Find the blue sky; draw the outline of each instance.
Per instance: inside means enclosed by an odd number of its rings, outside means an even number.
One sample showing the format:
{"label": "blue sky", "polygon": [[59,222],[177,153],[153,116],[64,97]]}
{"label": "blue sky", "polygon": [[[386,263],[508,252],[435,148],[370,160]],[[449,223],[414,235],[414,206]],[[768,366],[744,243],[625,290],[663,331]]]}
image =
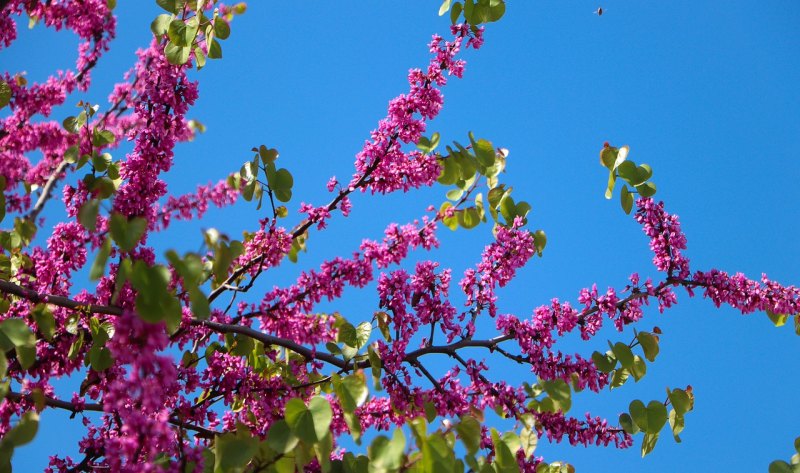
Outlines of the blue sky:
{"label": "blue sky", "polygon": [[[758,278],[762,272],[786,284],[800,284],[799,199],[800,152],[800,4],[790,0],[767,2],[591,2],[571,1],[512,1],[503,20],[488,27],[484,49],[468,52],[465,77],[446,86],[444,111],[428,128],[441,133],[444,142],[465,141],[468,130],[511,151],[504,181],[514,186],[514,195],[532,204],[531,226],[547,231],[549,242],[543,259],[535,259],[501,295],[501,311],[524,316],[553,297],[574,301],[580,288],[591,285],[623,287],[630,272],[654,276],[646,239],[636,223],[603,195],[606,176],[596,154],[604,141],[631,146],[631,159],[652,165],[659,198],[681,217],[693,270],[717,268]],[[199,74],[201,99],[188,115],[206,124],[208,133],[176,149],[176,164],[168,176],[174,193],[182,193],[236,171],[259,143],[280,149],[282,164],[295,175],[294,212],[300,202],[327,202],[326,181],[333,174],[345,180],[352,174],[354,155],[385,112],[387,101],[407,89],[406,72],[428,63],[427,43],[433,33],[445,33],[450,22],[437,16],[435,2],[252,2],[246,14],[234,21],[231,38],[223,44],[223,61],[211,62]],[[790,457],[800,415],[791,397],[800,387],[794,367],[800,348],[791,327],[774,328],[763,314],[744,316],[679,292],[680,305],[662,315],[651,307],[638,327],[647,331],[657,324],[663,331],[661,354],[642,381],[602,395],[579,395],[571,413],[580,417],[585,410],[614,419],[633,399],[664,399],[664,388],[693,386],[697,401],[678,446],[665,431],[654,452],[643,460],[634,449],[577,448],[541,443],[538,452],[549,460],[567,459],[581,472],[626,471],[764,471],[771,460]],[[355,196],[352,217],[334,219],[329,230],[312,238],[299,266],[286,266],[262,283],[262,289],[293,280],[299,270],[356,247],[363,237],[378,238],[388,222],[406,222],[424,214],[426,206],[443,202],[445,189],[440,186],[422,192],[384,197]],[[134,50],[150,41],[149,23],[159,12],[154,2],[120,1],[118,37],[95,71],[91,93],[70,98],[104,103],[110,87],[134,61]],[[44,80],[53,69],[73,66],[75,40],[67,33],[54,33],[38,26],[29,32],[22,23],[18,42],[0,53],[0,70],[27,71],[30,80]],[[153,240],[162,249],[196,250],[202,229],[214,226],[234,236],[257,226],[255,206],[243,202],[230,210],[212,211],[202,223],[175,224],[170,233]],[[40,470],[49,454],[72,452],[81,430],[64,423],[67,416],[46,411],[38,441],[16,453],[14,463],[19,471]],[[439,260],[457,275],[475,263],[491,235],[487,225],[472,231],[441,232],[442,249],[419,257]],[[346,292],[346,304],[332,305],[353,321],[369,318],[376,306],[374,289]],[[605,339],[629,340],[611,330],[586,343],[567,338],[560,348],[588,354],[605,346]],[[54,112],[58,120],[74,112],[71,106]],[[600,5],[606,12],[600,17],[591,13]]]}

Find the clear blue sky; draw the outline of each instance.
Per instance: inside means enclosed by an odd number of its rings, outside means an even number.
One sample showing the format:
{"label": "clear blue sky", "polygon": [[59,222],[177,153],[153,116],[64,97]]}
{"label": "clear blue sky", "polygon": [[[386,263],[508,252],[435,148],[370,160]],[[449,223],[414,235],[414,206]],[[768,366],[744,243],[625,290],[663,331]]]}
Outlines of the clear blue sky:
{"label": "clear blue sky", "polygon": [[[534,260],[502,294],[501,311],[524,315],[554,297],[574,301],[579,289],[596,282],[600,288],[623,286],[629,273],[653,274],[646,239],[636,223],[602,195],[606,177],[596,155],[603,142],[631,145],[631,159],[650,164],[668,210],[681,216],[693,269],[717,268],[758,278],[762,272],[787,284],[800,284],[800,198],[800,93],[800,3],[791,0],[711,2],[523,1],[510,2],[505,19],[488,27],[484,49],[469,53],[465,77],[446,86],[444,111],[428,130],[441,132],[444,141],[465,140],[469,130],[511,151],[506,179],[533,208],[530,224],[549,233],[545,258]],[[263,144],[280,149],[282,164],[295,174],[294,212],[300,201],[320,203],[326,200],[325,183],[330,176],[350,177],[354,155],[384,113],[388,100],[407,89],[406,72],[428,62],[427,43],[433,33],[445,33],[450,22],[436,16],[437,2],[250,2],[247,14],[236,19],[221,62],[211,62],[199,74],[201,99],[189,115],[208,125],[208,132],[192,143],[178,146],[171,187],[178,194],[237,170],[253,146]],[[625,451],[540,444],[538,455],[572,462],[580,472],[631,471],[765,471],[770,460],[791,457],[793,437],[800,435],[800,411],[791,400],[800,387],[795,361],[800,357],[800,341],[790,327],[773,328],[765,315],[742,316],[679,292],[680,305],[662,315],[652,308],[638,327],[647,330],[658,324],[663,331],[661,354],[642,382],[600,395],[579,395],[571,413],[580,417],[585,410],[614,419],[632,399],[664,399],[664,388],[693,385],[697,401],[678,446],[666,430],[653,453],[642,461],[637,447]],[[356,196],[350,219],[335,218],[327,232],[314,236],[300,264],[271,274],[266,287],[292,280],[299,269],[355,248],[363,237],[377,238],[389,221],[405,222],[422,215],[428,203],[441,204],[444,188],[387,197]],[[150,40],[149,23],[159,12],[153,1],[119,1],[119,32],[111,53],[97,66],[91,94],[70,97],[104,103],[111,86],[134,61],[133,51]],[[27,70],[31,80],[43,80],[51,70],[73,66],[75,40],[67,33],[53,33],[40,26],[29,32],[22,23],[18,42],[0,55],[0,70]],[[17,471],[41,470],[48,454],[73,452],[81,430],[64,424],[65,415],[45,412],[39,439],[15,455]],[[169,235],[155,241],[162,248],[197,249],[200,229],[215,226],[233,235],[256,226],[254,206],[243,203],[198,223],[175,225]],[[490,237],[488,225],[469,232],[442,233],[443,249],[430,256],[454,268],[455,276],[475,262]],[[370,317],[375,307],[375,291],[348,291],[344,314],[355,321]],[[561,348],[588,354],[605,346],[605,339],[628,340],[630,335],[605,332],[588,344],[566,341]],[[600,5],[607,11],[601,18],[591,13]],[[56,111],[59,121],[75,109]]]}

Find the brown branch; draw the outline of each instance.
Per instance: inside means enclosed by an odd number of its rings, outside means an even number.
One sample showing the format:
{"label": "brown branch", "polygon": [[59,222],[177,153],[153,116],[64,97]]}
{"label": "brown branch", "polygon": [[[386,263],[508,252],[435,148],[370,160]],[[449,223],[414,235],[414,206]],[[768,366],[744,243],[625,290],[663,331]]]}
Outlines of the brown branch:
{"label": "brown branch", "polygon": [[35,223],[38,216],[51,196],[57,182],[62,174],[69,165],[68,161],[62,161],[53,171],[43,187],[40,195],[34,206],[24,218]]}
{"label": "brown branch", "polygon": [[123,314],[123,310],[120,307],[81,303],[63,296],[43,294],[8,281],[0,279],[0,292],[14,295],[36,303],[47,303],[66,308],[88,313],[103,314],[118,316]]}
{"label": "brown branch", "polygon": [[[44,402],[48,407],[63,409],[75,413],[84,411],[101,412],[105,412],[102,404],[96,403],[88,403],[80,407],[73,403],[53,398],[48,396],[44,396]],[[200,426],[185,422],[175,417],[170,417],[169,423],[178,427],[196,432],[198,437],[211,438],[221,433],[216,431]],[[23,394],[15,392],[8,392],[5,398],[14,402],[19,402],[23,400],[34,403],[36,402],[33,396],[29,394]]]}

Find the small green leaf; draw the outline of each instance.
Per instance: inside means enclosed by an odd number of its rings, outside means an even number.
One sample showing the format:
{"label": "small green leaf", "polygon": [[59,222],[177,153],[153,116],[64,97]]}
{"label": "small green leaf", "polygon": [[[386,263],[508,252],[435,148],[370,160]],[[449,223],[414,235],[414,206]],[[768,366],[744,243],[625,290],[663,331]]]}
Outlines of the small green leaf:
{"label": "small green leaf", "polygon": [[438,12],[439,16],[442,16],[449,11],[451,4],[451,0],[444,0],[440,7]]}
{"label": "small green leaf", "polygon": [[150,28],[154,35],[160,37],[167,34],[168,29],[173,17],[168,14],[159,14],[151,23]]}
{"label": "small green leaf", "polygon": [[615,369],[617,363],[617,359],[613,355],[613,353],[609,352],[605,354],[595,351],[592,355],[592,359],[597,369],[604,373],[609,373]]}
{"label": "small green leaf", "polygon": [[787,321],[789,316],[786,314],[777,314],[767,309],[766,313],[770,320],[771,320],[775,327],[779,327],[784,325]]}
{"label": "small green leaf", "polygon": [[222,58],[222,51],[220,43],[213,38],[209,46],[207,55],[209,59],[218,59]]}
{"label": "small green leaf", "polygon": [[639,432],[640,430],[637,424],[633,420],[631,416],[627,413],[622,413],[619,418],[620,425],[627,434],[633,435]]}
{"label": "small green leaf", "polygon": [[636,187],[637,192],[643,197],[650,197],[656,194],[656,185],[651,182],[647,182]]}
{"label": "small green leaf", "polygon": [[639,428],[644,431],[648,431],[648,421],[647,408],[641,400],[633,400],[629,405],[629,409],[630,415],[632,419]]}
{"label": "small green leaf", "polygon": [[682,415],[692,410],[693,406],[691,405],[693,404],[691,399],[687,392],[681,389],[676,388],[668,392],[668,396],[673,408],[677,411],[678,415]]}
{"label": "small green leaf", "polygon": [[477,142],[474,146],[475,155],[479,163],[486,167],[489,167],[493,165],[495,160],[495,152],[494,147],[491,142],[483,139],[477,141]]}
{"label": "small green leaf", "polygon": [[170,64],[175,65],[183,65],[188,61],[192,48],[188,46],[180,46],[175,44],[169,41],[165,46],[164,52],[167,59]]}
{"label": "small green leaf", "polygon": [[646,433],[643,438],[641,450],[643,457],[650,453],[654,448],[656,444],[659,437],[659,432],[653,433]]}
{"label": "small green leaf", "polygon": [[623,185],[622,190],[620,195],[621,201],[621,205],[625,213],[629,215],[632,209],[634,201],[633,197],[629,190],[627,186]]}
{"label": "small green leaf", "polygon": [[371,323],[366,321],[360,323],[356,328],[356,342],[355,348],[359,349],[365,345],[368,341],[370,337],[372,329]]}
{"label": "small green leaf", "polygon": [[461,2],[455,2],[452,7],[450,11],[450,16],[451,22],[452,24],[456,24],[460,15],[461,15],[463,8]]}
{"label": "small green leaf", "polygon": [[795,469],[789,464],[782,460],[777,460],[770,463],[768,469],[768,473],[795,473]]}
{"label": "small green leaf", "polygon": [[91,267],[89,277],[94,281],[100,279],[103,275],[105,270],[105,266],[111,250],[111,239],[106,238],[100,248]]}
{"label": "small green leaf", "polygon": [[112,237],[114,241],[123,252],[131,251],[139,242],[145,233],[147,226],[147,221],[141,217],[134,217],[129,220],[124,215],[117,213],[113,213],[110,218],[109,229]]}
{"label": "small green leaf", "polygon": [[617,360],[619,360],[622,367],[628,369],[632,367],[634,360],[634,356],[630,348],[626,343],[618,342],[612,347],[612,351]]}
{"label": "small green leaf", "polygon": [[234,471],[241,471],[253,458],[258,450],[258,441],[250,435],[246,429],[238,430],[234,433],[230,432],[216,437],[214,447],[215,458],[214,473],[222,473]]}
{"label": "small green leaf", "polygon": [[10,87],[6,81],[0,80],[0,110],[9,104],[12,96],[12,91]]}
{"label": "small green leaf", "polygon": [[99,199],[89,199],[81,207],[78,213],[79,222],[88,230],[92,232],[96,230],[96,223],[99,210]]}
{"label": "small green leaf", "polygon": [[642,347],[646,359],[651,362],[655,361],[657,354],[658,356],[659,350],[658,339],[650,333],[646,332],[638,332],[637,339]]}
{"label": "small green leaf", "polygon": [[470,455],[474,455],[480,447],[481,437],[481,423],[471,415],[463,415],[460,422],[456,426],[456,431],[459,437],[467,449],[467,451]]}
{"label": "small green leaf", "polygon": [[215,36],[221,40],[224,40],[228,38],[230,34],[230,27],[228,23],[220,18],[217,18],[214,22],[214,32]]}
{"label": "small green leaf", "polygon": [[96,371],[101,372],[113,366],[113,358],[109,349],[105,347],[93,346],[89,353],[89,359],[91,368]]}
{"label": "small green leaf", "polygon": [[658,433],[666,423],[668,417],[665,405],[661,402],[654,400],[647,405],[647,429],[642,429],[649,433]]}
{"label": "small green leaf", "polygon": [[21,416],[18,423],[8,432],[7,432],[2,441],[15,447],[19,447],[29,443],[34,439],[38,431],[39,423],[39,415],[34,411],[28,411]]}
{"label": "small green leaf", "polygon": [[293,451],[299,440],[297,436],[292,432],[288,424],[285,420],[281,419],[272,424],[267,435],[267,443],[270,448],[281,454],[285,454]]}
{"label": "small green leaf", "polygon": [[55,319],[51,310],[44,304],[37,304],[33,309],[32,314],[38,330],[45,340],[51,341],[55,333]]}
{"label": "small green leaf", "polygon": [[404,433],[399,429],[395,429],[391,440],[382,435],[375,438],[368,449],[368,455],[371,465],[370,471],[374,468],[379,471],[390,470],[398,470],[402,465],[406,443]]}
{"label": "small green leaf", "polygon": [[673,409],[669,413],[669,422],[674,438],[677,443],[681,442],[679,435],[683,430],[685,425],[685,421],[684,416],[680,415]]}
{"label": "small green leaf", "polygon": [[637,382],[645,376],[647,368],[645,363],[643,359],[635,354],[633,363],[630,369],[631,372]]}

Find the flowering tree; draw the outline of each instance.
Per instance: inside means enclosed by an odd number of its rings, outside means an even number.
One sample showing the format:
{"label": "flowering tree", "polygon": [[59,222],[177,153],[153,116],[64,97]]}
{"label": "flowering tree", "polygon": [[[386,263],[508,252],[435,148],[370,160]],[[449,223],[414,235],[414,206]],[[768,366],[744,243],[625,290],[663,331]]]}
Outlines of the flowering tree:
{"label": "flowering tree", "polygon": [[[152,21],[153,39],[104,106],[79,102],[80,114],[49,121],[52,109],[90,86],[91,72],[115,35],[114,0],[0,1],[0,47],[6,47],[17,37],[14,16],[24,15],[49,27],[70,29],[81,39],[75,71],[55,73],[45,84],[28,84],[23,75],[0,75],[0,217],[6,229],[0,232],[0,434],[0,470],[9,470],[14,449],[33,440],[43,409],[66,409],[83,422],[82,458],[51,456],[50,471],[210,471],[573,471],[570,465],[535,455],[538,439],[626,448],[638,441],[643,455],[651,451],[665,428],[677,439],[694,404],[691,387],[669,388],[665,399],[630,402],[629,410],[613,420],[569,415],[572,392],[608,390],[642,378],[659,352],[659,330],[635,331],[632,339],[610,342],[608,352],[563,353],[554,344],[571,331],[591,340],[607,319],[619,332],[644,316],[644,307],[654,302],[662,312],[677,303],[676,291],[700,292],[717,306],[726,304],[746,313],[764,310],[777,325],[791,318],[800,326],[800,289],[717,270],[690,270],[681,224],[656,200],[651,168],[628,159],[628,146],[603,145],[599,160],[608,172],[607,198],[615,197],[646,233],[660,279],[641,280],[636,273],[619,289],[583,288],[574,303],[555,300],[524,317],[500,312],[497,294],[531,258],[544,255],[546,233],[526,228],[530,204],[516,200],[501,179],[509,152],[475,136],[441,147],[439,134],[423,135],[443,106],[442,87],[464,74],[463,50],[483,46],[485,24],[500,20],[506,10],[502,0],[444,1],[439,12],[453,20],[447,36],[433,35],[428,66],[408,72],[409,91],[390,101],[388,111],[356,157],[352,178],[343,182],[331,177],[329,202],[299,204],[299,217],[292,214],[294,178],[270,146],[255,147],[240,171],[190,194],[173,195],[162,178],[172,165],[174,147],[203,129],[186,114],[198,98],[197,83],[186,75],[220,57],[234,17],[245,12],[245,5],[217,5],[215,1],[156,0],[164,12]],[[303,272],[294,284],[265,290],[262,276],[287,260],[299,264],[306,244],[324,231],[330,219],[348,217],[354,194],[385,194],[437,185],[447,187],[447,202],[427,209],[415,222],[389,225],[381,240],[365,240],[356,251]],[[238,241],[214,229],[204,231],[202,252],[157,251],[147,240],[177,220],[201,219],[210,205],[226,208],[241,199],[263,206],[268,214]],[[441,227],[471,229],[486,222],[493,240],[454,286],[452,271],[431,260],[408,265],[409,251],[437,248]],[[371,317],[350,321],[337,312],[319,313],[322,301],[339,301],[346,287],[362,288],[374,281],[379,289]],[[519,364],[535,382],[514,385],[489,367],[497,359]],[[60,188],[66,219],[47,223],[42,213]],[[76,392],[58,392],[52,382],[68,376],[82,380]],[[125,140],[134,142],[131,153],[113,155]],[[774,471],[792,471],[793,465],[777,460]],[[488,425],[499,416],[508,419],[499,430]],[[366,452],[350,452],[365,436]],[[446,366],[430,361],[436,355],[451,360]],[[88,280],[77,280],[86,267]]]}

